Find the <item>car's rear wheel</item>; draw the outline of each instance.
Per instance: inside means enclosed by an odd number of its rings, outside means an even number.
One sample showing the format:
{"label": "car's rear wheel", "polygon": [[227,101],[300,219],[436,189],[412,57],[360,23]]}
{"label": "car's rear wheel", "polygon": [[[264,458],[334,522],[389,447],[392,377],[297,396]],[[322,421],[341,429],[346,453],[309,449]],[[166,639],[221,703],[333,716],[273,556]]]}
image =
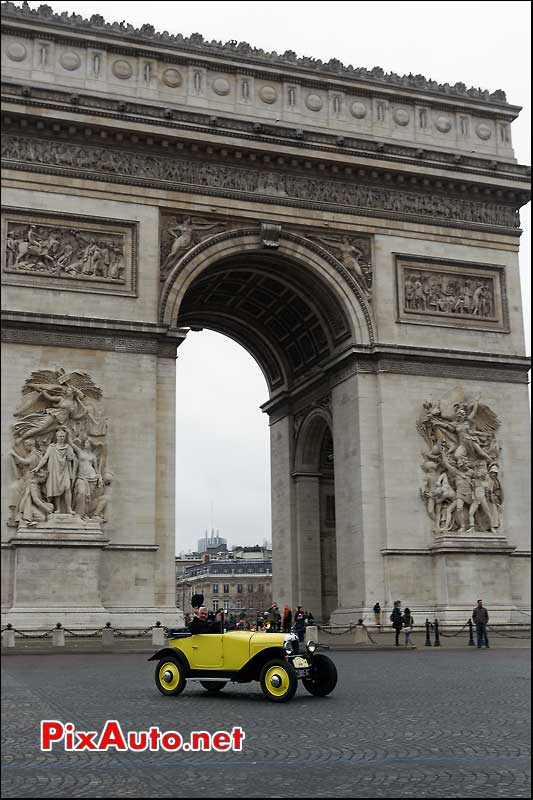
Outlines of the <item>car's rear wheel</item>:
{"label": "car's rear wheel", "polygon": [[314,696],[325,696],[331,693],[334,689],[337,683],[337,670],[335,665],[330,658],[322,654],[318,654],[313,657],[310,677],[301,679],[306,690]]}
{"label": "car's rear wheel", "polygon": [[182,692],[186,685],[185,671],[179,660],[170,657],[159,660],[155,670],[155,682],[158,689],[163,695],[172,695],[176,696]]}
{"label": "car's rear wheel", "polygon": [[226,685],[227,681],[200,681],[201,686],[209,693],[217,693],[221,691]]}
{"label": "car's rear wheel", "polygon": [[279,703],[289,701],[294,695],[296,691],[298,681],[296,672],[292,665],[287,662],[280,659],[267,662],[261,671],[260,678],[260,683],[263,694],[268,700]]}

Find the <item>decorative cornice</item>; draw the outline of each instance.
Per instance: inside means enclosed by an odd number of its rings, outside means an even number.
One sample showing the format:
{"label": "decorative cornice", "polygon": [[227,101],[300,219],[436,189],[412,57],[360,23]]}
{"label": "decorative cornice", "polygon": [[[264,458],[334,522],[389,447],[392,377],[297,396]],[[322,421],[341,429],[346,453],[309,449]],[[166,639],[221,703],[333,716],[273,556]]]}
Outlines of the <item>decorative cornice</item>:
{"label": "decorative cornice", "polygon": [[102,15],[96,14],[87,19],[78,14],[65,12],[56,15],[48,5],[43,5],[32,11],[25,1],[20,7],[11,2],[2,2],[2,15],[6,21],[10,19],[72,31],[123,40],[125,45],[131,47],[137,44],[149,44],[162,46],[194,54],[235,60],[251,66],[260,65],[315,74],[317,78],[329,78],[333,75],[340,78],[363,82],[371,85],[397,87],[403,91],[417,91],[450,98],[466,98],[503,108],[508,107],[505,92],[500,89],[493,92],[479,88],[467,88],[464,83],[440,84],[422,75],[399,75],[395,73],[387,73],[380,67],[369,69],[343,65],[340,60],[332,58],[327,62],[309,57],[299,57],[292,50],[281,54],[252,47],[249,43],[232,40],[225,43],[215,40],[208,42],[199,34],[195,33],[188,37],[178,34],[171,34],[167,31],[160,33],[150,23],[137,28],[126,22],[107,23]]}
{"label": "decorative cornice", "polygon": [[6,343],[90,349],[133,354],[155,355],[161,358],[176,358],[176,349],[186,336],[185,332],[177,330],[170,332],[161,326],[128,322],[78,318],[17,312],[2,312],[1,340]]}
{"label": "decorative cornice", "polygon": [[478,353],[467,351],[434,348],[412,347],[378,342],[372,345],[354,345],[340,356],[334,356],[329,363],[324,365],[318,374],[304,385],[298,384],[290,389],[274,393],[270,400],[261,406],[262,411],[268,414],[272,424],[301,408],[307,402],[311,392],[317,396],[327,393],[340,383],[360,374],[390,374],[413,375],[464,380],[485,381],[527,385],[531,361],[528,357]]}
{"label": "decorative cornice", "polygon": [[45,140],[24,136],[5,134],[2,138],[2,155],[6,167],[67,176],[131,184],[228,197],[250,199],[265,203],[368,216],[429,223],[433,225],[486,230],[492,228],[515,232],[519,226],[519,216],[514,204],[488,202],[464,197],[455,197],[419,190],[400,190],[383,185],[364,184],[354,180],[321,178],[273,168],[257,169],[190,159],[185,160],[165,155],[129,151],[116,147],[98,147],[57,140]]}
{"label": "decorative cornice", "polygon": [[[466,175],[492,175],[514,181],[528,181],[532,172],[528,166],[471,155],[391,142],[382,142],[371,139],[310,130],[298,132],[295,128],[285,125],[271,125],[267,119],[260,122],[221,116],[214,118],[212,114],[198,110],[171,108],[160,105],[149,105],[136,100],[125,101],[84,93],[73,93],[56,88],[31,87],[6,80],[2,84],[3,97],[7,103],[32,108],[45,108],[52,111],[68,111],[69,115],[89,114],[107,119],[121,120],[126,123],[155,124],[162,130],[183,130],[192,134],[201,132],[252,141],[262,144],[283,144],[304,151],[313,151],[351,155],[362,155],[364,158],[427,167],[432,166]],[[85,135],[98,135],[100,130],[88,125],[84,127]],[[128,134],[120,132],[123,141],[127,141]]]}

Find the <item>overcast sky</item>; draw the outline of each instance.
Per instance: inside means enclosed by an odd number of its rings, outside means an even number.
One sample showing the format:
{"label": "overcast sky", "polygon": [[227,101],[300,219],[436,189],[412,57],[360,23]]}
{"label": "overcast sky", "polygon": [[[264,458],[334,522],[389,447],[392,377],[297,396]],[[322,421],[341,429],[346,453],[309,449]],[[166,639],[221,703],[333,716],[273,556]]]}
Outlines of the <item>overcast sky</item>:
{"label": "overcast sky", "polygon": [[[100,12],[108,21],[125,20],[136,26],[151,22],[156,29],[189,35],[197,31],[209,39],[246,41],[265,50],[291,50],[326,61],[336,57],[346,64],[370,68],[376,66],[401,74],[420,73],[439,82],[505,90],[509,102],[525,106],[513,128],[514,149],[519,162],[530,164],[531,107],[530,102],[530,2],[322,2],[149,2],[130,2],[47,2],[56,11],[75,11],[85,16]],[[176,552],[194,547],[205,529],[214,526],[232,544],[254,544],[270,538],[270,505],[269,442],[267,418],[258,408],[267,398],[267,386],[257,365],[243,349],[223,336],[206,331],[189,335],[179,351],[177,378],[177,445]],[[530,332],[530,205],[522,213],[521,268],[526,327]]]}

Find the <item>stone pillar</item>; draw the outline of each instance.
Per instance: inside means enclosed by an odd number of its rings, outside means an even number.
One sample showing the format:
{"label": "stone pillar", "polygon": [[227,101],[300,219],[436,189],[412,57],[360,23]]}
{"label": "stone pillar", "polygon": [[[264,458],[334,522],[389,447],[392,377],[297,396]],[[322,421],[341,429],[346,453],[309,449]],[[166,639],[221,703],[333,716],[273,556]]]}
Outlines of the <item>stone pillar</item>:
{"label": "stone pillar", "polygon": [[375,375],[362,373],[350,376],[332,389],[333,432],[335,467],[336,524],[339,607],[331,618],[332,623],[339,624],[355,623],[376,600],[383,597],[383,573],[381,552],[383,537],[381,474],[380,469],[380,436],[379,401]]}
{"label": "stone pillar", "polygon": [[282,607],[286,604],[293,608],[298,604],[297,589],[297,561],[296,538],[293,534],[294,506],[294,489],[291,477],[292,455],[291,418],[288,416],[271,423],[270,431],[271,445],[271,483],[273,572],[272,585],[272,597]]}
{"label": "stone pillar", "polygon": [[[155,536],[158,549],[156,554],[154,600],[154,605],[161,609],[170,610],[176,608],[175,545],[175,424],[176,409],[175,402],[175,385],[176,375],[175,358],[159,357],[157,361],[156,384],[157,393],[156,406],[156,446],[157,450],[156,467],[156,492],[155,515],[156,527]],[[183,618],[176,617],[175,625],[183,625]]]}
{"label": "stone pillar", "polygon": [[295,530],[297,546],[297,592],[296,605],[301,605],[304,609],[321,616],[321,583],[320,522],[319,493],[319,474],[305,474],[301,473],[294,475],[295,491],[296,522]]}

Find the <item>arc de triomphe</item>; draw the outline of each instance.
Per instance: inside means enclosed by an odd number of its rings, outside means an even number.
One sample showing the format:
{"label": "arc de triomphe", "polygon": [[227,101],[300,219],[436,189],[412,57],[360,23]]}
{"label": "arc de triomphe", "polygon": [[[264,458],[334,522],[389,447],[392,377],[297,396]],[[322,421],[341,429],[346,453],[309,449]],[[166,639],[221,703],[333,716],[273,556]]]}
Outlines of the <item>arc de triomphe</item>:
{"label": "arc de triomphe", "polygon": [[3,178],[2,267],[3,288],[2,501],[3,608],[6,620],[20,627],[91,626],[110,619],[120,626],[176,622],[174,558],[175,357],[188,330],[203,326],[229,335],[253,354],[267,380],[271,443],[274,597],[281,603],[300,604],[340,623],[355,621],[378,601],[387,607],[397,597],[444,620],[462,620],[480,595],[497,621],[518,621],[529,600],[528,468],[528,394],[518,266],[519,208],[529,199],[529,171],[514,159],[510,128],[520,109],[507,103],[505,95],[394,75],[255,50],[244,43],[218,44],[127,25],[2,3]]}

